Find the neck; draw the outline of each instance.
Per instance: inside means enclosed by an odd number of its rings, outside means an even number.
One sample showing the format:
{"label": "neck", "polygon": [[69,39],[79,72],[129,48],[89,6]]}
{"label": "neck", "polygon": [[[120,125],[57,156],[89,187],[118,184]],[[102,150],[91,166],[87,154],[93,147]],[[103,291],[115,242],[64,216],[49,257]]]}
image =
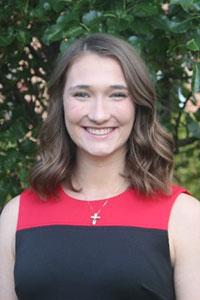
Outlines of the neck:
{"label": "neck", "polygon": [[124,174],[125,162],[125,152],[123,148],[120,154],[119,152],[107,157],[95,157],[91,156],[84,152],[78,150],[77,157],[76,166],[74,174],[74,182],[77,187],[81,188],[82,198],[93,199],[97,199],[110,197],[120,193],[126,189],[129,185],[128,181],[120,174]]}

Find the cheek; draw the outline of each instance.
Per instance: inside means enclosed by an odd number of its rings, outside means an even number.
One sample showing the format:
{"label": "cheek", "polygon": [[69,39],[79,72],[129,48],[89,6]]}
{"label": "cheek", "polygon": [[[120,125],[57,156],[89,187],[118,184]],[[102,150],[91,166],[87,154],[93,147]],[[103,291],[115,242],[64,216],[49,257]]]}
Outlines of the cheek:
{"label": "cheek", "polygon": [[66,124],[75,123],[79,122],[83,114],[83,110],[78,103],[69,100],[69,101],[64,103],[64,110],[65,120]]}
{"label": "cheek", "polygon": [[122,105],[119,110],[118,113],[120,117],[122,123],[125,124],[132,126],[133,122],[134,124],[135,114],[135,108],[132,102],[131,102],[127,105]]}

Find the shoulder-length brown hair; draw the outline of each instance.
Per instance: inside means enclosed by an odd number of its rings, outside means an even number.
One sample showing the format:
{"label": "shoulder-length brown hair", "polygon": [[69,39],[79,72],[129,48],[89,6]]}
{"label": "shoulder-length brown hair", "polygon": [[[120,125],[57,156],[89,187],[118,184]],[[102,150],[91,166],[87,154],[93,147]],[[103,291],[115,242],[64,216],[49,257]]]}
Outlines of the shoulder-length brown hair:
{"label": "shoulder-length brown hair", "polygon": [[136,108],[136,112],[134,125],[127,144],[126,164],[125,175],[130,179],[130,184],[140,192],[150,194],[156,191],[169,192],[171,183],[173,164],[173,158],[172,153],[173,145],[171,137],[163,130],[156,119],[155,104],[156,97],[153,85],[150,79],[144,63],[131,46],[126,42],[109,34],[96,33],[77,40],[69,47],[67,51],[59,60],[50,81],[49,87],[50,103],[48,111],[48,115],[41,129],[40,138],[39,153],[40,159],[31,170],[30,177],[30,183],[33,189],[37,191],[40,195],[48,196],[54,193],[58,185],[65,181],[73,188],[71,178],[76,158],[76,148],[67,131],[64,120],[63,97],[63,92],[68,70],[77,58],[86,53],[91,52],[99,55],[113,58],[117,60],[121,66],[123,73]]}

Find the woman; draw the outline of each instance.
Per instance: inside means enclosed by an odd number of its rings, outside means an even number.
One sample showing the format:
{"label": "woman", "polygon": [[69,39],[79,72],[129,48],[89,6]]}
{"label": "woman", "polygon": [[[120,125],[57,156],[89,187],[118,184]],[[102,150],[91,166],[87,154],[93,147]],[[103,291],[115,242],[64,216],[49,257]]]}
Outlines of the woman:
{"label": "woman", "polygon": [[59,60],[51,81],[49,90],[51,101],[49,112],[40,136],[40,159],[33,169],[30,178],[31,188],[25,191],[14,199],[5,207],[1,217],[0,234],[0,300],[91,299],[160,299],[197,300],[200,296],[200,203],[187,193],[183,188],[172,185],[172,142],[168,134],[160,127],[155,115],[155,93],[143,63],[133,50],[131,46],[119,39],[105,34],[93,34],[72,44],[65,55]]}

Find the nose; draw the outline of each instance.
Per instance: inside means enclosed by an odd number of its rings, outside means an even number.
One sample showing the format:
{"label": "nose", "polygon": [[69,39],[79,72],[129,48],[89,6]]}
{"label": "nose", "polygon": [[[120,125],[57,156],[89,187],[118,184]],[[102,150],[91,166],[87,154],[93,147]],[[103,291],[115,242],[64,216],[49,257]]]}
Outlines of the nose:
{"label": "nose", "polygon": [[110,115],[109,108],[106,102],[107,101],[104,101],[103,97],[99,97],[95,99],[94,98],[91,104],[90,109],[88,115],[89,120],[98,124],[100,124],[106,122],[108,119],[109,121]]}

